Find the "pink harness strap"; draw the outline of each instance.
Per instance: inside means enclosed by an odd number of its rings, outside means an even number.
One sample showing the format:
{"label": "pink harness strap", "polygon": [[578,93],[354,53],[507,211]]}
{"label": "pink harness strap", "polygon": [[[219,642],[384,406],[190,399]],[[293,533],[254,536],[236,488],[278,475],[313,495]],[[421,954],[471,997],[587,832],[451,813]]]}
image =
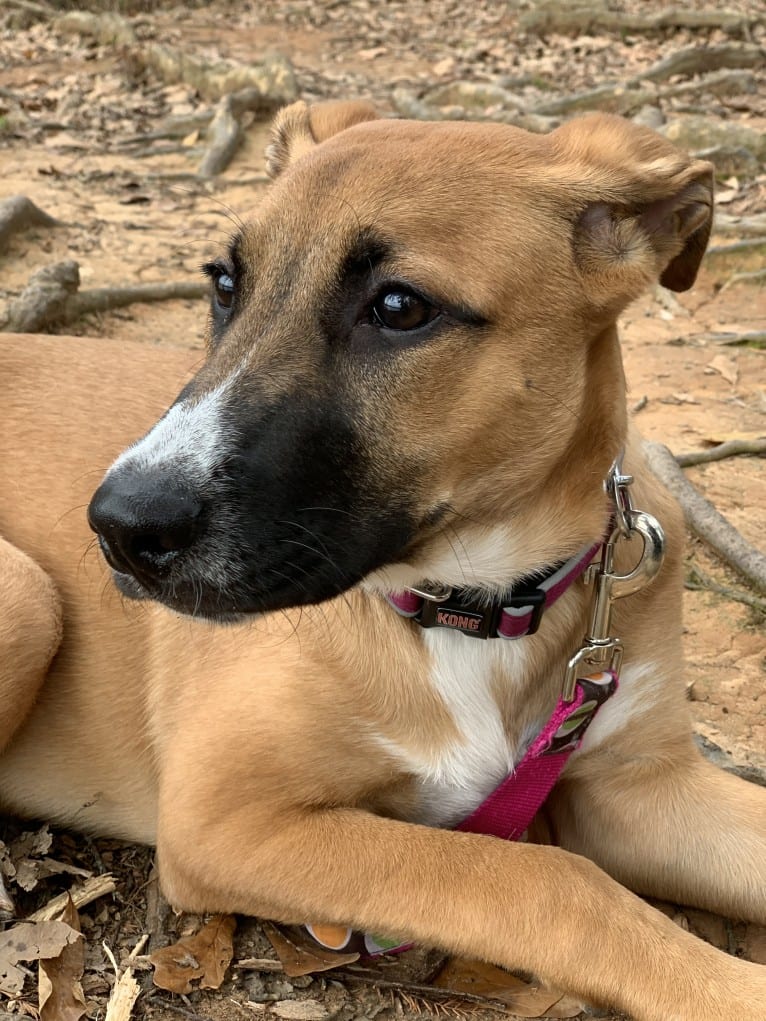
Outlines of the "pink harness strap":
{"label": "pink harness strap", "polygon": [[[560,698],[547,724],[530,746],[519,764],[484,801],[473,813],[456,826],[455,830],[489,835],[513,841],[521,838],[546,800],[571,755],[581,744],[584,734],[600,707],[616,691],[618,680],[612,670],[577,680],[574,700],[568,702]],[[345,927],[306,925],[305,932],[326,951],[355,952],[368,957],[405,951],[413,945],[377,935],[360,933]]]}
{"label": "pink harness strap", "polygon": [[578,748],[589,725],[599,708],[617,688],[617,677],[609,672],[581,679],[577,683],[575,697],[569,704],[560,698],[549,721],[529,748],[519,764],[484,801],[476,810],[455,828],[460,831],[485,834],[516,841],[523,835],[546,800],[572,753]]}

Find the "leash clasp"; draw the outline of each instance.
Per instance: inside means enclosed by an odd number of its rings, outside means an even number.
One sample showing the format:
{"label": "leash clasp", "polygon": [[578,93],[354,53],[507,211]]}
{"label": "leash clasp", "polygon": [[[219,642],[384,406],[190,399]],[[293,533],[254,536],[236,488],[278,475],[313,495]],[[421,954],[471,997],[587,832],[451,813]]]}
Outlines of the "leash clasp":
{"label": "leash clasp", "polygon": [[[628,488],[632,481],[631,476],[623,476],[618,458],[605,484],[614,504],[614,527],[602,550],[600,563],[586,573],[585,580],[594,583],[595,591],[589,629],[581,647],[568,662],[562,692],[563,699],[567,702],[573,701],[578,677],[605,671],[619,672],[624,648],[620,639],[611,634],[612,607],[615,600],[638,592],[651,582],[659,571],[664,558],[665,544],[664,532],[658,521],[650,514],[633,508]],[[641,537],[643,547],[639,560],[627,574],[616,573],[614,566],[614,555],[617,542]]]}

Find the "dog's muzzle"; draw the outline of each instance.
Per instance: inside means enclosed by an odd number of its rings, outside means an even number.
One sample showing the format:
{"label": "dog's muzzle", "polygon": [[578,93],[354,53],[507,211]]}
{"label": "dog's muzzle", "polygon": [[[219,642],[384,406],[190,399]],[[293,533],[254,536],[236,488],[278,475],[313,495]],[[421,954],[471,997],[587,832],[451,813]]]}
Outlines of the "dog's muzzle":
{"label": "dog's muzzle", "polygon": [[138,471],[122,468],[106,478],[94,495],[88,509],[88,519],[108,563],[118,573],[132,576],[150,591],[166,576],[174,565],[196,542],[203,530],[203,506],[190,490],[168,478],[166,473]]}

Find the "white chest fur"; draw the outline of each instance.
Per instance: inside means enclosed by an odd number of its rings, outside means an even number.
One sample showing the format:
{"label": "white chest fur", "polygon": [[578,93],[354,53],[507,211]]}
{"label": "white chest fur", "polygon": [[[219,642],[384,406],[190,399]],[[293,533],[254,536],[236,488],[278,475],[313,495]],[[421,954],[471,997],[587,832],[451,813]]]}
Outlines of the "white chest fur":
{"label": "white chest fur", "polygon": [[507,734],[494,691],[498,676],[504,675],[508,684],[521,675],[524,667],[525,653],[520,643],[501,640],[482,641],[436,628],[423,633],[432,658],[431,683],[454,721],[458,735],[427,756],[384,741],[386,748],[416,777],[421,794],[417,821],[431,826],[452,827],[472,812],[511,770],[521,756],[527,735],[523,735],[518,747],[514,747]]}

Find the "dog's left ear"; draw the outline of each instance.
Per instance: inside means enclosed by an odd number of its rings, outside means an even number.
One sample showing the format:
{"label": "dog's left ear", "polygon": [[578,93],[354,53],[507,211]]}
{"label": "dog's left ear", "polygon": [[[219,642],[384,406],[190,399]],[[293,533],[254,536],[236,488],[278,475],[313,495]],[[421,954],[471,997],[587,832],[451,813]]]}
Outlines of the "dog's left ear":
{"label": "dog's left ear", "polygon": [[279,111],[272,126],[271,139],[266,151],[267,173],[275,179],[287,167],[324,140],[356,124],[379,118],[372,104],[364,100],[354,101],[331,101],[310,105],[302,101],[291,104]]}
{"label": "dog's left ear", "polygon": [[575,226],[574,254],[597,304],[630,301],[657,279],[672,291],[685,291],[693,285],[710,235],[713,209],[713,165],[687,156],[656,133],[618,118],[600,115],[571,122],[558,131],[567,157],[580,165],[585,203]]}

